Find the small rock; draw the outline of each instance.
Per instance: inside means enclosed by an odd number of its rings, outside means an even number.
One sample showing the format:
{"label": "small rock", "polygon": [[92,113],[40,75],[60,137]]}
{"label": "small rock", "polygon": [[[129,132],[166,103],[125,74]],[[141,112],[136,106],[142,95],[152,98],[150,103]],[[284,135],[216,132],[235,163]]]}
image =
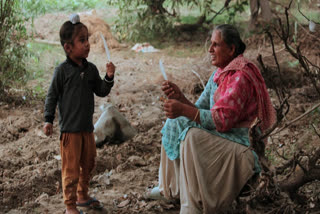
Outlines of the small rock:
{"label": "small rock", "polygon": [[123,201],[119,204],[117,206],[118,208],[122,208],[126,206],[130,203],[130,201],[128,198],[127,200]]}
{"label": "small rock", "polygon": [[49,199],[49,195],[46,193],[42,193],[35,201],[36,203],[40,203],[47,202]]}
{"label": "small rock", "polygon": [[128,158],[128,162],[129,160],[133,165],[138,166],[145,166],[146,164],[146,163],[141,157],[135,156],[131,156]]}

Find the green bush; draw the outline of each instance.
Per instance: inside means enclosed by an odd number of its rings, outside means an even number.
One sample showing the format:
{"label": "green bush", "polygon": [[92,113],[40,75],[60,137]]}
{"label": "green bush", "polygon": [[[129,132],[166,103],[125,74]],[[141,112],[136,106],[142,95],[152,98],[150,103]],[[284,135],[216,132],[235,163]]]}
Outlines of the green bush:
{"label": "green bush", "polygon": [[[228,8],[224,8],[224,1],[212,0],[129,0],[125,1],[121,0],[107,0],[108,4],[118,7],[119,11],[119,15],[113,26],[113,30],[120,40],[142,41],[179,36],[179,31],[189,32],[191,34],[198,30],[201,31],[211,29],[210,25],[215,24],[214,19],[221,16],[223,20],[219,19],[219,23],[233,23],[240,17],[239,14],[244,13],[248,8],[248,0],[234,2],[230,3]],[[218,11],[220,11],[219,15],[215,16]]]}
{"label": "green bush", "polygon": [[24,24],[26,19],[21,13],[21,1],[17,0],[0,0],[1,4],[0,13],[0,75],[0,100],[3,100],[9,89],[13,86],[18,82],[24,82],[26,74],[25,65],[25,58],[28,54],[24,41],[27,39],[27,34],[26,29]]}
{"label": "green bush", "polygon": [[99,0],[24,0],[24,9],[27,11],[31,11],[33,15],[35,12],[38,14],[50,13],[55,12],[67,11],[69,12],[74,11],[91,9],[104,7],[105,5],[103,1]]}
{"label": "green bush", "polygon": [[108,2],[110,5],[118,7],[119,11],[119,15],[115,22],[113,26],[113,31],[115,31],[119,40],[141,41],[160,38],[168,35],[172,32],[173,26],[173,19],[166,12],[162,5],[165,0],[156,0],[158,1],[144,0],[141,1],[137,0],[130,0],[126,1],[116,0],[109,0]]}

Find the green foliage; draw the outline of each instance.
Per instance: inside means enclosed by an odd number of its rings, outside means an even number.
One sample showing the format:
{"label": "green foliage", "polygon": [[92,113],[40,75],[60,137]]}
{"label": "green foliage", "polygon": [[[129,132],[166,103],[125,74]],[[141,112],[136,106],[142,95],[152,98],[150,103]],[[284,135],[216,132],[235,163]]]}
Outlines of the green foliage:
{"label": "green foliage", "polygon": [[45,13],[45,7],[43,5],[43,1],[37,0],[24,0],[20,2],[21,6],[21,12],[23,13],[24,17],[28,18],[28,19],[32,18],[33,19],[36,15]]}
{"label": "green foliage", "polygon": [[82,10],[93,9],[99,7],[101,8],[102,3],[98,0],[25,0],[23,4],[24,4],[24,11],[27,12],[31,11],[32,13],[36,13],[35,12],[39,14],[62,11],[73,11]]}
{"label": "green foliage", "polygon": [[180,12],[181,9],[186,7],[197,11],[197,16],[207,15],[211,12],[214,0],[158,0],[154,1],[150,0],[129,0],[125,2],[120,0],[109,0],[108,3],[115,6],[118,6],[119,10],[119,17],[116,21],[114,27],[114,31],[116,31],[120,40],[124,39],[136,41],[140,41],[175,36],[175,23],[180,23],[182,22],[187,24],[192,23],[192,24],[196,23],[199,17],[191,16],[183,16]]}
{"label": "green foliage", "polygon": [[197,17],[190,15],[186,15],[188,16],[181,16],[181,23],[185,24],[192,23],[196,23],[198,19],[197,18]]}
{"label": "green foliage", "polygon": [[236,21],[236,15],[245,12],[246,9],[248,5],[248,1],[236,1],[236,2],[231,8],[227,10],[228,16],[228,23],[233,23],[233,25]]}
{"label": "green foliage", "polygon": [[287,62],[289,67],[291,68],[295,68],[299,65],[299,61],[297,60],[293,61],[292,62],[290,61]]}
{"label": "green foliage", "polygon": [[[117,32],[118,39],[122,40],[129,39],[135,41],[141,41],[146,39],[154,38],[163,36],[172,31],[173,23],[173,19],[172,19],[164,14],[164,11],[160,11],[162,8],[162,4],[165,0],[161,0],[159,5],[155,4],[160,2],[159,1],[141,0],[130,0],[126,1],[116,0],[109,0],[109,4],[113,6],[117,6],[119,9],[119,18],[115,22],[113,26],[113,30]],[[160,5],[160,8],[156,7]]]}
{"label": "green foliage", "polygon": [[[227,23],[234,22],[237,14],[244,12],[247,9],[248,1],[237,1],[231,4],[230,3],[227,11],[224,7],[224,2],[216,0],[134,0],[129,0],[125,1],[119,0],[107,0],[108,4],[118,7],[119,11],[119,15],[113,26],[113,31],[115,31],[119,40],[124,40],[141,41],[167,37],[167,38],[178,35],[176,29],[183,24],[198,25],[202,25],[201,27],[207,28],[208,24],[212,24],[216,13],[220,11],[219,15],[220,17],[226,10],[227,14],[220,23]],[[188,14],[183,13],[187,10]]]}
{"label": "green foliage", "polygon": [[265,154],[268,159],[272,164],[276,164],[276,158],[275,160],[274,150],[273,152],[272,148],[268,148],[268,146],[265,151]]}
{"label": "green foliage", "polygon": [[21,9],[22,3],[18,0],[0,0],[1,5],[0,12],[0,75],[0,99],[2,100],[6,90],[8,89],[18,82],[23,82],[25,78],[26,72],[25,68],[25,63],[24,59],[28,54],[24,41],[27,39],[27,34],[26,29],[24,24],[27,19],[21,13]]}
{"label": "green foliage", "polygon": [[122,18],[115,21],[115,25],[113,26],[113,30],[116,31],[119,39],[122,40],[128,39],[134,41],[142,41],[152,39],[160,38],[167,35],[170,36],[172,33],[173,25],[172,21],[163,15],[155,15],[147,16],[141,11],[136,14],[138,15],[129,14],[123,15]]}

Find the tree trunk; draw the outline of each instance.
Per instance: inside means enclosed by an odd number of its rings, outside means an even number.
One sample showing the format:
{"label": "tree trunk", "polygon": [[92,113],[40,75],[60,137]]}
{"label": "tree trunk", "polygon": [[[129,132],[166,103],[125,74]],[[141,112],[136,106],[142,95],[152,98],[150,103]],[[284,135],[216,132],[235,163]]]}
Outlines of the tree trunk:
{"label": "tree trunk", "polygon": [[268,21],[266,22],[270,22],[272,18],[272,14],[271,9],[269,3],[269,1],[267,0],[259,0],[261,9],[261,13],[263,20]]}
{"label": "tree trunk", "polygon": [[262,19],[266,22],[270,22],[272,18],[272,14],[270,6],[268,0],[250,0],[250,8],[251,16],[250,23],[251,27],[254,27],[257,23],[258,22],[259,10],[260,8]]}

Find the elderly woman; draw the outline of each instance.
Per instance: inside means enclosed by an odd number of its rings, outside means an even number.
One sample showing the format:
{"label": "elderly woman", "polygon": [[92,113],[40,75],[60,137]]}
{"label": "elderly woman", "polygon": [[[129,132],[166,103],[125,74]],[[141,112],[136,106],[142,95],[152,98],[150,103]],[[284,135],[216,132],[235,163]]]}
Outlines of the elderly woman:
{"label": "elderly woman", "polygon": [[174,83],[167,81],[162,84],[162,89],[168,98],[164,105],[164,111],[168,118],[162,130],[162,145],[159,175],[159,187],[154,188],[149,195],[151,198],[162,195],[166,198],[180,198],[181,204],[181,213],[215,213],[229,205],[238,195],[243,187],[252,176],[260,170],[256,154],[249,148],[248,127],[257,116],[262,120],[259,130],[263,131],[272,125],[275,120],[275,112],[267,92],[266,86],[258,68],[242,55],[246,47],[242,41],[236,28],[230,25],[219,25],[212,32],[210,51],[212,65],[219,67],[211,76],[202,94],[195,104],[188,101],[179,88]]}

